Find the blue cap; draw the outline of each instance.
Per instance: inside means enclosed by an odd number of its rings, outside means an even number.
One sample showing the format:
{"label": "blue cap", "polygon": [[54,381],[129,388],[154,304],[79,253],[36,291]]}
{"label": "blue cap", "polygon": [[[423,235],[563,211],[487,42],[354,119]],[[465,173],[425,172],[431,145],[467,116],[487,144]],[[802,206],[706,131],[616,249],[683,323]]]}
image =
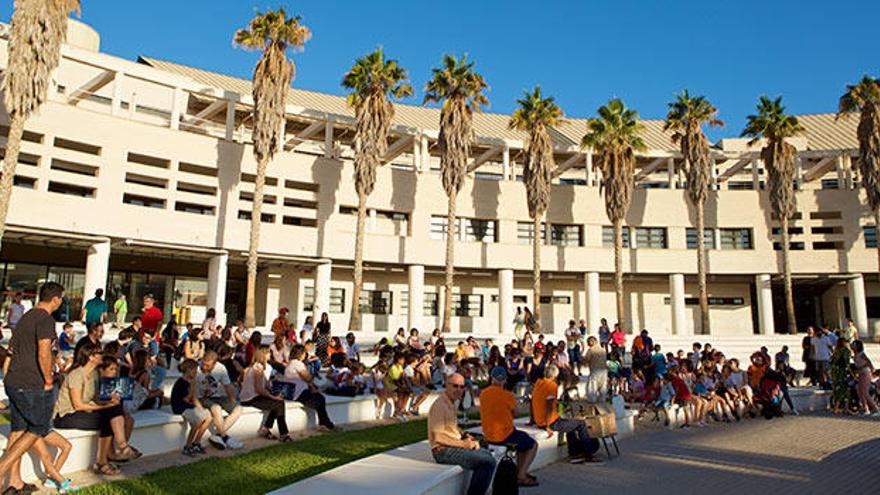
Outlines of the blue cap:
{"label": "blue cap", "polygon": [[505,368],[500,366],[497,366],[491,370],[490,375],[494,380],[502,381],[507,379],[507,372]]}

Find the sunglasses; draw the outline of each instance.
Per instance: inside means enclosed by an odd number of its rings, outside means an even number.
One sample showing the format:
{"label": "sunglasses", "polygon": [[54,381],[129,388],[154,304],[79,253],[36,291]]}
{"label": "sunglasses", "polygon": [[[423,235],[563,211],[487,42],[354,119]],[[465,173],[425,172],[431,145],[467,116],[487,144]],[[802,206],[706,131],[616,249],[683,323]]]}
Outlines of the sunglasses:
{"label": "sunglasses", "polygon": [[462,389],[466,386],[458,384],[447,384],[447,387],[450,387],[456,389]]}

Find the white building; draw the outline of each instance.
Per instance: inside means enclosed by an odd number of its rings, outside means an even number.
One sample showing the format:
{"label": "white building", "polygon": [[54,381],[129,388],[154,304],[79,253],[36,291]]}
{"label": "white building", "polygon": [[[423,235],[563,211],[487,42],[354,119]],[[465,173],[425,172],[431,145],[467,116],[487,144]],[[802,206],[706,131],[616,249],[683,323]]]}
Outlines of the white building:
{"label": "white building", "polygon": [[[137,313],[143,293],[155,292],[166,312],[180,311],[179,319],[199,321],[209,306],[232,318],[243,315],[246,253],[255,166],[250,143],[251,93],[249,81],[150,58],[129,61],[99,52],[99,34],[73,20],[48,104],[28,123],[0,258],[4,293],[33,293],[42,280],[61,280],[71,296],[71,312],[76,313],[84,295],[106,286],[111,303],[120,292],[129,296],[129,315]],[[336,330],[346,329],[351,302],[356,203],[352,160],[353,118],[342,97],[292,89],[288,99],[284,146],[269,167],[261,238],[257,301],[257,325],[269,324],[281,307],[289,307],[298,326],[307,315],[328,311]],[[379,169],[376,191],[370,196],[365,249],[364,340],[371,340],[403,326],[429,330],[440,325],[446,200],[438,172],[438,110],[399,104],[385,165]],[[800,151],[797,181],[798,217],[792,232],[792,265],[799,327],[823,322],[837,326],[851,316],[865,336],[876,334],[880,308],[877,237],[857,175],[850,167],[857,152],[856,118],[837,122],[831,114],[798,116],[808,131],[796,143]],[[477,139],[469,177],[458,199],[460,242],[456,242],[455,332],[489,336],[510,331],[515,306],[534,306],[531,291],[531,230],[521,176],[523,135],[507,129],[508,115],[482,114],[476,117]],[[710,311],[715,335],[745,336],[785,330],[780,281],[781,255],[764,185],[765,173],[756,150],[735,139],[721,141],[713,150],[713,188],[707,208]],[[677,149],[658,121],[645,121],[648,151],[639,157],[624,260],[629,322],[661,334],[691,335],[697,325],[695,233]],[[544,230],[542,310],[546,331],[564,329],[569,318],[586,318],[594,329],[600,316],[616,321],[609,225],[590,160],[577,146],[585,127],[583,119],[573,119],[554,133],[559,169]],[[5,67],[5,38],[0,41],[0,64]]]}

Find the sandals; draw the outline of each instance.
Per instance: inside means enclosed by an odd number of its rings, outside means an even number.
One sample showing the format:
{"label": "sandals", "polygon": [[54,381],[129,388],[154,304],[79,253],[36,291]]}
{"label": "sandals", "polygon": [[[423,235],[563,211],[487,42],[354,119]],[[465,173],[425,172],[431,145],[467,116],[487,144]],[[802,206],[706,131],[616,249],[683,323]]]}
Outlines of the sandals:
{"label": "sandals", "polygon": [[270,432],[268,429],[261,429],[258,431],[258,435],[263,438],[269,440],[275,440],[278,438]]}
{"label": "sandals", "polygon": [[535,487],[540,486],[538,482],[535,478],[531,477],[527,477],[526,479],[517,481],[517,485],[520,487]]}
{"label": "sandals", "polygon": [[117,475],[120,473],[120,469],[115,465],[111,463],[101,464],[96,463],[92,466],[92,470],[94,474],[107,476]]}
{"label": "sandals", "polygon": [[108,459],[115,462],[127,462],[138,458],[142,456],[142,453],[130,445],[126,445],[125,447],[116,452],[113,452],[108,455]]}
{"label": "sandals", "polygon": [[293,441],[293,439],[288,435],[283,435],[277,440],[281,443],[288,443]]}

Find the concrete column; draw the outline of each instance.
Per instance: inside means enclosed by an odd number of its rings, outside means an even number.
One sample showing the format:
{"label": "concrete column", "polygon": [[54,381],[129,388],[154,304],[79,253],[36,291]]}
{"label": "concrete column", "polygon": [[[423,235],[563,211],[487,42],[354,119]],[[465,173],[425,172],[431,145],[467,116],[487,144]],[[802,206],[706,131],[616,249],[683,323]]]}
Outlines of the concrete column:
{"label": "concrete column", "polygon": [[421,169],[424,171],[430,171],[430,162],[429,139],[427,135],[422,134],[420,137],[420,144],[421,150],[420,154],[421,162]]}
{"label": "concrete column", "polygon": [[801,157],[798,154],[795,159],[795,182],[797,190],[802,190],[803,186],[804,179],[803,172],[803,166]]}
{"label": "concrete column", "polygon": [[423,327],[424,289],[424,265],[410,265],[408,268],[408,290],[409,296],[407,321],[409,329],[416,328],[422,330],[429,330]]}
{"label": "concrete column", "polygon": [[208,296],[207,307],[215,309],[217,322],[226,322],[225,308],[227,275],[228,255],[226,253],[213,256],[209,261],[208,268]]}
{"label": "concrete column", "polygon": [[835,167],[837,172],[838,189],[845,189],[845,181],[846,177],[845,173],[844,160],[842,156],[836,159],[836,163]]}
{"label": "concrete column", "polygon": [[122,90],[125,76],[124,73],[118,71],[114,73],[113,90],[113,94],[111,104],[111,114],[115,116],[121,115]]}
{"label": "concrete column", "polygon": [[136,113],[137,107],[137,96],[136,92],[132,92],[129,100],[128,115],[128,119],[134,119]]}
{"label": "concrete column", "polygon": [[669,189],[673,189],[673,190],[677,188],[677,176],[675,167],[674,162],[674,158],[668,158],[667,163],[667,168]]}
{"label": "concrete column", "polygon": [[369,221],[367,231],[374,234],[377,230],[377,209],[368,209],[368,219]]}
{"label": "concrete column", "polygon": [[774,335],[774,327],[773,304],[771,278],[769,274],[760,274],[755,277],[757,299],[759,326],[759,333],[765,335]]}
{"label": "concrete column", "polygon": [[505,144],[502,153],[502,176],[503,180],[511,180],[510,154],[510,150],[509,146]]}
{"label": "concrete column", "polygon": [[325,124],[324,151],[324,158],[332,158],[334,151],[334,134],[333,117],[328,115]]}
{"label": "concrete column", "polygon": [[598,272],[586,272],[584,276],[586,298],[585,302],[586,306],[586,321],[588,329],[588,333],[592,334],[597,331],[600,324],[601,317],[600,308],[600,280]]}
{"label": "concrete column", "polygon": [[[313,316],[316,323],[320,320],[321,313],[325,312],[329,312],[331,275],[332,269],[332,264],[328,262],[317,265],[315,270],[314,293]],[[353,301],[352,304],[357,304],[357,301]]]}
{"label": "concrete column", "polygon": [[850,278],[847,282],[848,295],[850,303],[850,314],[859,333],[860,337],[868,337],[868,322],[864,282],[864,278],[862,274],[857,274]]}
{"label": "concrete column", "polygon": [[237,98],[227,94],[226,122],[225,127],[225,139],[228,141],[234,141],[235,123],[235,107]]}
{"label": "concrete column", "polygon": [[106,297],[106,285],[108,277],[110,250],[110,242],[106,241],[93,244],[88,248],[86,260],[83,300],[91,299],[97,289],[103,289]]}
{"label": "concrete column", "polygon": [[849,190],[857,189],[856,185],[854,181],[854,177],[852,168],[851,157],[849,156],[844,156],[843,161],[846,177],[846,188]]}
{"label": "concrete column", "polygon": [[507,329],[511,328],[511,323],[514,317],[513,286],[513,269],[502,269],[498,271],[498,285],[499,289],[498,306],[498,326],[499,334],[505,334]]}
{"label": "concrete column", "polygon": [[414,170],[420,173],[423,172],[422,162],[421,157],[421,133],[417,132],[413,138],[413,148],[412,152],[413,156],[413,166]]}
{"label": "concrete column", "polygon": [[716,190],[720,189],[718,179],[717,168],[717,164],[715,159],[710,159],[710,190]]}
{"label": "concrete column", "polygon": [[181,113],[185,108],[186,95],[181,88],[175,87],[173,91],[173,96],[170,120],[170,128],[175,130],[179,128],[180,119]]}
{"label": "concrete column", "polygon": [[686,321],[685,288],[684,275],[679,273],[669,274],[670,296],[670,302],[672,325],[671,331],[675,335],[688,335]]}
{"label": "concrete column", "polygon": [[751,163],[752,171],[752,181],[754,190],[760,190],[760,160],[753,159]]}

